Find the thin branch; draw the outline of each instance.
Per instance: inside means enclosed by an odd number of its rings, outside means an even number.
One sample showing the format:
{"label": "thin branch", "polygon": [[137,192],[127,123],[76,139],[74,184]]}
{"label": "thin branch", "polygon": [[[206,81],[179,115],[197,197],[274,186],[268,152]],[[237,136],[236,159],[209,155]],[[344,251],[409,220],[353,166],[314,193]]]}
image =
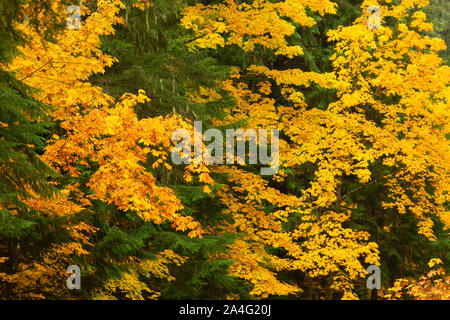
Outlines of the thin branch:
{"label": "thin branch", "polygon": [[[192,39],[185,41],[184,40],[184,44],[188,44],[189,43],[197,40],[208,35],[209,34],[211,33],[206,33],[201,35],[200,35],[196,37],[195,37]],[[212,30],[212,33],[216,32],[219,29],[215,28],[217,29]]]}
{"label": "thin branch", "polygon": [[348,196],[355,192],[359,190],[375,183],[377,183],[387,179],[389,177],[393,175],[393,173],[390,174],[384,177],[377,179],[374,180],[370,182],[360,186],[350,191],[341,197],[341,201]]}
{"label": "thin branch", "polygon": [[50,59],[44,64],[34,71],[23,78],[19,80],[22,81],[33,75],[33,74],[37,72],[47,65],[48,64],[54,59],[52,58]]}

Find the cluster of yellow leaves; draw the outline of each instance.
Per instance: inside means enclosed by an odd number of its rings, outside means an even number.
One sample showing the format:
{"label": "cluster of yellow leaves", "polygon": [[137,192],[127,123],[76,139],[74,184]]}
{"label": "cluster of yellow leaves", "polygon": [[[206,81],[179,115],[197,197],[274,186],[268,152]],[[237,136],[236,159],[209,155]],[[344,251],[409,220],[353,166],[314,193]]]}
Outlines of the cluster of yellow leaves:
{"label": "cluster of yellow leaves", "polygon": [[222,97],[216,90],[209,88],[203,87],[201,86],[198,91],[199,92],[195,92],[191,91],[187,92],[187,96],[190,101],[198,103],[205,103],[218,100]]}
{"label": "cluster of yellow leaves", "polygon": [[41,260],[37,260],[29,263],[19,263],[12,273],[0,273],[0,279],[4,284],[6,291],[1,293],[0,297],[7,299],[13,297],[16,299],[43,299],[47,297],[61,298],[62,297],[67,298],[71,297],[71,292],[66,286],[66,281],[68,277],[66,269],[71,263],[73,257],[90,254],[84,247],[92,246],[88,239],[97,231],[97,229],[84,223],[68,224],[64,226],[70,233],[72,242],[68,242],[56,245],[52,245],[43,255]]}
{"label": "cluster of yellow leaves", "polygon": [[[183,207],[171,188],[161,185],[153,175],[143,166],[148,160],[153,162],[153,169],[163,165],[169,171],[168,155],[173,146],[171,135],[176,128],[193,129],[190,125],[177,116],[159,117],[139,120],[132,108],[137,104],[149,104],[150,100],[142,90],[135,94],[125,94],[117,101],[89,82],[89,77],[96,73],[102,73],[117,60],[100,50],[100,36],[114,34],[114,25],[123,22],[117,13],[126,6],[119,0],[95,0],[97,10],[92,12],[82,5],[82,13],[85,17],[80,30],[64,30],[56,34],[55,41],[49,42],[31,28],[21,24],[15,26],[31,39],[25,46],[19,48],[21,53],[5,68],[15,74],[18,79],[37,89],[34,96],[38,100],[53,107],[51,117],[59,123],[64,132],[61,136],[55,135],[49,140],[43,159],[60,173],[78,177],[85,168],[98,168],[92,175],[87,185],[91,190],[87,193],[81,191],[79,184],[57,185],[61,191],[54,199],[42,199],[37,196],[26,201],[29,206],[46,215],[69,217],[84,210],[90,210],[92,200],[100,200],[124,211],[133,211],[145,220],[158,224],[169,220],[177,231],[187,232],[190,237],[201,236],[203,232],[199,223],[178,213]],[[65,226],[69,231],[74,241],[53,247],[44,258],[42,263],[35,262],[29,265],[21,264],[14,274],[1,274],[1,279],[15,289],[14,296],[21,298],[44,298],[39,294],[34,296],[32,292],[46,292],[56,296],[65,289],[66,269],[72,257],[89,254],[89,239],[96,229],[90,225],[69,223]],[[140,271],[139,276],[152,276],[172,280],[166,265],[170,263],[181,264],[184,259],[168,251],[160,254],[157,261],[145,260],[131,261]],[[145,290],[155,299],[159,294],[147,288],[137,278],[136,271],[130,271],[123,281],[108,283],[105,293],[125,285],[128,289],[123,289],[127,297],[140,298]],[[189,183],[196,174],[200,183],[212,184],[208,169],[203,165],[191,165],[185,167],[185,178]],[[60,14],[59,19],[64,24],[66,17],[66,8],[61,1],[54,1],[52,5],[55,12]],[[136,5],[148,7],[149,2],[141,1]],[[39,280],[43,283],[42,288],[35,282]],[[38,17],[43,19],[41,26],[45,26],[44,17]]]}
{"label": "cluster of yellow leaves", "polygon": [[[339,292],[343,292],[347,298],[353,297],[354,280],[367,275],[362,262],[366,264],[379,264],[378,249],[376,243],[369,241],[369,234],[343,227],[343,223],[349,219],[349,215],[330,212],[319,216],[306,209],[304,203],[296,196],[284,194],[273,188],[269,187],[267,181],[257,175],[232,167],[228,168],[220,167],[217,172],[228,174],[230,185],[221,189],[218,195],[227,208],[225,212],[232,216],[233,223],[223,223],[224,230],[245,234],[242,239],[231,246],[230,256],[236,260],[229,272],[254,284],[251,294],[259,298],[265,298],[271,295],[286,295],[300,291],[296,283],[287,283],[277,280],[276,273],[285,270],[300,270],[312,279],[323,277],[333,278],[331,288]],[[286,258],[280,258],[273,254],[269,254],[265,249],[267,246],[283,249],[286,253]],[[282,224],[295,217],[297,221],[291,231],[286,231]],[[277,208],[270,211],[266,209],[268,205]]]}
{"label": "cluster of yellow leaves", "polygon": [[[237,183],[241,187],[225,188],[221,196],[235,222],[234,229],[246,232],[245,241],[252,241],[252,245],[240,243],[241,249],[248,252],[249,248],[266,257],[259,259],[258,265],[266,267],[265,271],[259,270],[254,278],[245,272],[256,269],[255,263],[245,267],[237,265],[250,263],[235,249],[233,256],[237,261],[232,271],[255,284],[255,295],[266,296],[278,290],[282,294],[295,292],[295,288],[277,287],[272,281],[272,288],[262,291],[258,278],[265,272],[266,281],[271,276],[269,258],[262,253],[264,245],[279,246],[281,242],[293,261],[283,261],[283,268],[303,270],[311,277],[332,276],[332,289],[344,292],[344,298],[355,298],[352,281],[367,276],[359,258],[370,264],[378,264],[378,250],[366,232],[358,232],[342,226],[353,210],[342,215],[343,207],[353,207],[348,197],[354,190],[345,193],[341,190],[343,177],[356,177],[362,187],[381,181],[389,188],[389,197],[383,204],[386,210],[396,210],[399,214],[412,213],[418,218],[419,233],[434,241],[432,215],[437,217],[449,228],[450,216],[444,205],[450,200],[450,173],[449,143],[445,135],[449,132],[449,94],[450,68],[441,65],[437,52],[445,48],[444,41],[417,33],[431,28],[423,12],[410,13],[411,8],[422,8],[429,3],[424,0],[408,0],[396,5],[387,0],[378,2],[384,17],[399,19],[412,16],[410,23],[399,23],[395,31],[383,26],[378,30],[368,31],[366,24],[368,13],[356,20],[353,25],[328,32],[329,39],[336,42],[336,54],[332,57],[334,72],[321,74],[294,69],[273,70],[263,65],[253,65],[243,70],[233,68],[222,87],[237,101],[225,118],[214,122],[219,126],[244,120],[248,128],[277,128],[290,139],[280,139],[280,171],[274,180],[283,181],[286,169],[296,173],[303,164],[314,164],[314,178],[308,187],[298,197],[282,195],[275,189],[261,183],[257,176],[248,177],[241,170],[229,169],[228,174],[230,183]],[[235,45],[250,53],[258,46],[289,57],[301,54],[301,49],[289,46],[286,37],[294,33],[295,28],[292,22],[307,27],[314,25],[314,20],[305,14],[306,7],[321,14],[334,12],[334,4],[327,1],[253,1],[243,4],[231,0],[215,5],[198,5],[186,8],[182,21],[184,26],[196,34],[189,44],[192,48],[216,48],[220,46]],[[307,105],[301,89],[314,85],[337,89],[339,100],[323,110]],[[281,227],[281,221],[296,214],[302,215],[295,232],[287,233]],[[370,165],[380,161],[393,171],[381,177],[373,177]],[[243,80],[252,76],[260,82],[251,89]],[[367,118],[372,111],[382,115],[381,124]],[[270,96],[274,85],[284,98],[276,101]],[[268,210],[263,201],[285,208]],[[373,2],[363,1],[363,13]],[[389,96],[394,102],[389,104],[383,103]],[[238,197],[233,192],[243,193]]]}
{"label": "cluster of yellow leaves", "polygon": [[300,292],[302,290],[295,284],[291,284],[277,280],[277,271],[288,270],[289,265],[286,259],[282,259],[278,258],[274,255],[267,254],[264,247],[264,243],[251,243],[246,236],[243,240],[238,240],[230,247],[230,255],[236,260],[229,270],[230,274],[246,280],[254,286],[250,293],[253,297],[260,298],[268,298],[269,296],[284,295]]}
{"label": "cluster of yellow leaves", "polygon": [[145,0],[137,0],[137,1],[133,3],[133,7],[139,8],[140,10],[144,10],[150,8],[154,5],[153,1]]}
{"label": "cluster of yellow leaves", "polygon": [[[89,12],[84,6],[82,12],[88,14],[80,30],[66,30],[57,36],[57,41],[53,43],[47,42],[32,30],[19,25],[33,40],[21,49],[21,54],[7,67],[27,84],[40,90],[36,95],[36,99],[55,107],[52,113],[54,120],[61,120],[61,126],[67,133],[60,137],[55,135],[50,141],[43,158],[54,168],[61,173],[69,172],[74,177],[79,176],[79,164],[89,166],[94,162],[101,167],[92,175],[88,186],[94,191],[91,195],[78,194],[69,186],[64,187],[58,198],[47,203],[38,199],[28,201],[36,208],[58,215],[66,215],[75,213],[89,207],[90,200],[97,199],[113,204],[122,211],[132,210],[144,219],[159,224],[165,221],[171,221],[176,230],[184,231],[189,230],[189,237],[201,236],[200,224],[189,217],[182,216],[178,213],[183,207],[170,188],[161,186],[153,175],[144,168],[143,164],[150,158],[154,159],[153,168],[163,165],[170,171],[170,166],[167,162],[168,154],[172,147],[171,134],[176,128],[191,128],[177,116],[163,118],[159,117],[139,120],[134,112],[133,107],[137,104],[149,103],[150,99],[141,90],[137,95],[126,94],[111,108],[114,99],[103,92],[101,88],[90,84],[88,80],[89,76],[95,73],[103,73],[106,67],[111,66],[116,59],[100,51],[100,36],[114,33],[113,25],[123,21],[116,15],[124,5],[120,0],[103,0],[97,2],[97,12]],[[213,184],[205,165],[192,165],[186,167],[186,180],[192,181],[192,174],[198,174],[201,183]],[[62,9],[58,0],[53,6]],[[70,202],[69,197],[77,199],[76,203]]]}
{"label": "cluster of yellow leaves", "polygon": [[395,282],[393,287],[388,289],[388,293],[384,297],[390,300],[404,299],[425,300],[450,300],[450,276],[446,274],[445,270],[441,267],[439,267],[442,263],[441,259],[434,258],[436,259],[431,259],[428,265],[431,269],[428,273],[417,280],[407,279],[397,279]]}
{"label": "cluster of yellow leaves", "polygon": [[[186,8],[181,23],[187,29],[192,29],[198,36],[190,42],[190,48],[215,48],[219,46],[236,45],[240,47],[246,52],[252,52],[257,45],[273,51],[277,54],[292,57],[303,53],[301,47],[288,45],[286,38],[294,33],[296,24],[303,26],[311,26],[315,24],[315,20],[306,14],[306,6],[322,15],[335,12],[335,4],[329,1],[310,1],[288,0],[275,3],[267,0],[256,0],[249,3],[243,3],[232,0],[227,0],[222,4],[208,5],[198,4]],[[290,19],[285,21],[284,17]]]}
{"label": "cluster of yellow leaves", "polygon": [[177,213],[183,208],[181,202],[176,198],[172,189],[159,185],[156,179],[142,164],[150,157],[155,157],[154,168],[164,164],[169,168],[167,161],[172,142],[170,138],[173,131],[184,124],[179,117],[160,117],[139,120],[134,112],[132,107],[138,102],[142,103],[149,100],[141,91],[138,95],[126,94],[114,108],[97,108],[86,114],[80,114],[72,118],[70,123],[63,123],[62,127],[67,130],[68,136],[55,138],[47,148],[44,156],[45,160],[61,171],[70,171],[74,176],[78,175],[76,165],[79,161],[86,166],[90,166],[87,159],[100,166],[91,177],[87,185],[92,189],[93,193],[86,197],[90,199],[96,199],[113,204],[119,209],[124,211],[131,210],[135,212],[145,220],[159,224],[167,220],[172,222],[175,229],[180,231],[190,230],[190,236],[201,235],[200,225],[190,217],[184,217]]}
{"label": "cluster of yellow leaves", "polygon": [[[108,105],[113,99],[103,93],[101,88],[94,86],[87,81],[90,76],[95,73],[102,73],[116,61],[116,59],[100,51],[100,36],[112,34],[114,30],[113,25],[123,21],[117,14],[124,6],[120,0],[103,0],[97,2],[97,11],[90,13],[87,7],[82,6],[81,15],[88,15],[80,30],[71,30],[67,29],[57,34],[54,42],[46,41],[32,28],[18,23],[17,28],[21,29],[31,40],[24,46],[19,48],[21,55],[17,56],[11,64],[6,67],[27,84],[40,90],[34,97],[43,103],[56,107],[52,115],[55,120],[66,120],[71,116],[76,115],[81,108],[88,109]],[[59,13],[62,21],[66,19],[66,7],[59,1],[54,1],[52,4],[54,12]],[[45,29],[45,20],[39,26]]]}
{"label": "cluster of yellow leaves", "polygon": [[[90,205],[90,201],[84,197],[84,195],[80,192],[78,184],[69,184],[62,190],[50,201],[47,199],[44,200],[35,195],[35,196],[29,199],[25,199],[24,202],[32,208],[39,212],[44,213],[50,216],[70,216],[82,211],[85,207]],[[77,199],[77,202],[75,202],[70,199]]]}
{"label": "cluster of yellow leaves", "polygon": [[[330,40],[338,41],[336,45],[336,53],[332,58],[340,85],[338,95],[341,99],[330,106],[330,111],[355,119],[355,125],[364,130],[364,135],[355,138],[362,143],[370,144],[370,149],[355,153],[369,164],[376,159],[382,160],[384,165],[392,168],[395,174],[384,177],[391,198],[383,203],[385,209],[396,209],[401,215],[410,212],[418,218],[419,233],[434,241],[432,216],[436,216],[449,228],[449,213],[444,204],[450,200],[450,165],[449,142],[446,136],[450,128],[450,112],[448,106],[450,95],[450,68],[443,65],[437,53],[446,47],[442,40],[421,35],[417,32],[430,29],[430,24],[425,22],[425,14],[421,11],[416,11],[412,16],[412,20],[409,24],[401,23],[394,29],[385,26],[368,33],[364,23],[365,17],[361,17],[351,26],[328,32]],[[427,1],[413,0],[394,5],[389,1],[385,1],[385,5],[380,5],[383,17],[404,18],[410,16],[409,8],[426,6]],[[365,114],[370,111],[379,113],[382,117],[381,125],[365,119]],[[366,165],[361,172],[367,180],[371,177]],[[363,8],[369,6],[369,1],[364,1]],[[434,191],[430,194],[428,186],[433,186]],[[391,98],[392,103],[385,103],[386,98]]]}
{"label": "cluster of yellow leaves", "polygon": [[156,260],[131,258],[124,264],[130,267],[130,271],[123,274],[122,278],[109,280],[99,292],[94,295],[94,299],[106,300],[127,299],[133,300],[156,299],[162,294],[154,288],[149,288],[147,282],[143,282],[142,277],[148,280],[157,279],[169,281],[173,281],[176,279],[170,274],[169,265],[181,266],[186,260],[186,258],[178,255],[171,250],[166,250],[159,253]]}

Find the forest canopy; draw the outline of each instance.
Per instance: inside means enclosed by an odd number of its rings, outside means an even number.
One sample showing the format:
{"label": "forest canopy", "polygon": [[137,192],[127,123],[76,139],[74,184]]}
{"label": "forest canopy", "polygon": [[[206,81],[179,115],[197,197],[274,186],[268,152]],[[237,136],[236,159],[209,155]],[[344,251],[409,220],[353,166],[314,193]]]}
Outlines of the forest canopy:
{"label": "forest canopy", "polygon": [[[1,0],[0,5],[0,299],[105,299],[110,300],[193,299],[450,299],[450,132],[449,1],[443,0],[85,0]],[[373,268],[379,268],[380,286],[370,288],[368,278]],[[70,287],[68,269],[80,271],[81,285]]]}

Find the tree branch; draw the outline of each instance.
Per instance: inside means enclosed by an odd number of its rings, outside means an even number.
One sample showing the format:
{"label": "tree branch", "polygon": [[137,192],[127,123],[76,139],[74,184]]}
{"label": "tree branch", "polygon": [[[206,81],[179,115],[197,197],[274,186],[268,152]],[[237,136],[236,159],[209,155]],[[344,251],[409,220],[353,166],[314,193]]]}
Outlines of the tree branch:
{"label": "tree branch", "polygon": [[20,79],[20,81],[22,81],[31,76],[35,73],[42,69],[44,67],[48,64],[54,59],[52,57],[51,59],[47,61],[47,62],[31,73],[24,77],[25,78]]}
{"label": "tree branch", "polygon": [[341,197],[341,201],[348,196],[355,192],[359,190],[375,183],[377,183],[387,179],[388,177],[392,176],[393,173],[390,174],[384,177],[377,179],[374,180],[370,182],[360,186],[350,191]]}

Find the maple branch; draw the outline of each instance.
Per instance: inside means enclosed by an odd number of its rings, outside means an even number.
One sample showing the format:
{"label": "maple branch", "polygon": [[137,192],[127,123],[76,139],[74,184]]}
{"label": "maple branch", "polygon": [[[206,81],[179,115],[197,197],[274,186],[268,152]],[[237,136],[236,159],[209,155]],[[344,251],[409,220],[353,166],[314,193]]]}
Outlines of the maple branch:
{"label": "maple branch", "polygon": [[[188,44],[189,43],[197,40],[203,37],[204,37],[210,33],[206,33],[204,34],[203,34],[199,36],[195,37],[192,39],[185,41],[184,40],[184,44]],[[218,30],[217,28],[213,30],[210,32],[213,33],[217,31]]]}
{"label": "maple branch", "polygon": [[197,40],[207,35],[208,34],[206,34],[198,36],[186,41],[184,41],[184,44],[188,44],[189,43]]}
{"label": "maple branch", "polygon": [[22,81],[33,75],[33,74],[37,72],[47,65],[48,64],[54,59],[52,58],[50,59],[44,64],[34,71],[18,81]]}
{"label": "maple branch", "polygon": [[341,201],[348,196],[355,192],[359,190],[375,183],[380,182],[387,179],[389,177],[393,175],[393,173],[391,173],[384,177],[377,179],[374,180],[370,182],[363,185],[359,186],[356,188],[350,191],[341,197]]}

